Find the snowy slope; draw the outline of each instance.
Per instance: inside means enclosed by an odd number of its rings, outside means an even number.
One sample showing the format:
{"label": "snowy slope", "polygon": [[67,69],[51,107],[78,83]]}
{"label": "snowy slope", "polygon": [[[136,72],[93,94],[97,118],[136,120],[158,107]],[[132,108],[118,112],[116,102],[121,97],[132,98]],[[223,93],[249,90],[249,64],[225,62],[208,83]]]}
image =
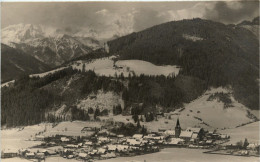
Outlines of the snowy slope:
{"label": "snowy slope", "polygon": [[83,109],[87,111],[89,107],[94,109],[99,108],[102,112],[102,110],[107,109],[112,113],[113,107],[114,106],[121,105],[122,108],[123,106],[123,101],[119,95],[112,92],[109,92],[105,93],[101,91],[97,91],[99,92],[92,98],[89,97],[83,100],[80,100],[78,105],[77,106],[78,108]]}
{"label": "snowy slope", "polygon": [[35,145],[38,145],[42,142],[40,141],[30,141],[28,140],[34,138],[37,133],[44,131],[45,128],[51,127],[51,124],[44,124],[43,122],[43,124],[28,126],[21,128],[3,129],[1,131],[1,150],[8,149],[12,149],[17,150],[19,149],[31,147]]}
{"label": "snowy slope", "polygon": [[[179,114],[180,121],[184,121],[189,120],[191,125],[206,125],[202,123],[205,122],[207,127],[218,128],[222,129],[225,128],[233,128],[242,124],[243,124],[255,121],[255,120],[248,117],[248,112],[250,112],[250,109],[249,109],[234,99],[233,95],[231,90],[222,88],[212,88],[204,93],[202,96],[192,102],[185,105],[185,109],[181,112],[175,111],[175,113],[179,113],[180,115]],[[224,107],[224,103],[221,101],[217,99],[212,100],[208,100],[210,96],[210,95],[222,92],[225,94],[230,94],[230,98],[232,102],[232,106],[225,108]],[[199,120],[201,119],[202,121]]]}
{"label": "snowy slope", "polygon": [[[174,129],[177,119],[179,118],[182,129],[186,129],[188,127],[196,127],[196,126],[205,128],[209,130],[220,129],[226,129],[233,128],[256,121],[255,118],[248,117],[248,112],[251,113],[251,110],[246,107],[238,102],[233,98],[231,90],[219,87],[220,88],[213,88],[207,91],[201,96],[193,101],[184,105],[184,109],[178,109],[173,112],[164,115],[167,117],[160,118],[156,121],[144,123],[149,130],[156,131],[160,128],[170,129]],[[221,93],[222,92],[225,94],[229,94],[232,101],[233,107],[228,107],[224,108],[224,103],[217,99],[212,100],[208,100],[210,96],[217,93]],[[171,118],[169,119],[169,115]]]}
{"label": "snowy slope", "polygon": [[60,67],[62,68],[58,68],[47,72],[36,74],[31,74],[30,77],[41,77],[39,78],[44,77],[49,74],[52,74],[61,70],[65,69],[67,67]]}

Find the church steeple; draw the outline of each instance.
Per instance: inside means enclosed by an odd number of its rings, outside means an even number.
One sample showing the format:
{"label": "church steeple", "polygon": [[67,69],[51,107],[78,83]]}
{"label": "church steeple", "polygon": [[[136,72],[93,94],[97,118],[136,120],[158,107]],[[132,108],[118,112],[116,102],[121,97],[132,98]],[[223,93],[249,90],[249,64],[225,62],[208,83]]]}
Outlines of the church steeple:
{"label": "church steeple", "polygon": [[177,120],[176,127],[180,127],[179,118]]}
{"label": "church steeple", "polygon": [[179,119],[178,117],[175,129],[175,137],[178,138],[180,136],[181,132],[181,128],[179,120]]}

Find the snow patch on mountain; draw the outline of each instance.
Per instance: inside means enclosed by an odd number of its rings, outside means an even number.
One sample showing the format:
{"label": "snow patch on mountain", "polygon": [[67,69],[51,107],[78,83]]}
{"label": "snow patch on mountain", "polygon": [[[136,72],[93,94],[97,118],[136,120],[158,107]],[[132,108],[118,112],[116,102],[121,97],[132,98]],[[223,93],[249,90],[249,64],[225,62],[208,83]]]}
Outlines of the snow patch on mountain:
{"label": "snow patch on mountain", "polygon": [[58,68],[47,72],[36,74],[31,74],[30,77],[41,77],[39,78],[44,77],[47,75],[52,74],[58,71],[65,69],[67,67],[60,67],[62,68]]}
{"label": "snow patch on mountain", "polygon": [[194,42],[198,41],[202,41],[204,39],[200,37],[187,34],[183,34],[183,38],[188,39],[186,40],[190,40]]}

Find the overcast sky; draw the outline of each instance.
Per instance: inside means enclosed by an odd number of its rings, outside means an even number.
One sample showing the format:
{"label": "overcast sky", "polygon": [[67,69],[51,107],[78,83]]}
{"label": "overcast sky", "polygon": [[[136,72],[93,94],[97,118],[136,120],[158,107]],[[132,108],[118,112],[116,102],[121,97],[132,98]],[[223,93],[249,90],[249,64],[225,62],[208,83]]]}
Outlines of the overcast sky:
{"label": "overcast sky", "polygon": [[106,30],[112,28],[116,28],[121,30],[125,29],[127,30],[138,31],[154,25],[169,21],[198,17],[217,21],[225,23],[237,23],[246,19],[250,20],[258,15],[259,7],[258,1],[253,2],[148,2],[76,2],[67,2],[57,3],[50,2],[38,3],[3,3],[2,1],[1,22],[2,28],[9,25],[21,23],[40,24],[70,30],[75,30],[87,27],[102,30]]}

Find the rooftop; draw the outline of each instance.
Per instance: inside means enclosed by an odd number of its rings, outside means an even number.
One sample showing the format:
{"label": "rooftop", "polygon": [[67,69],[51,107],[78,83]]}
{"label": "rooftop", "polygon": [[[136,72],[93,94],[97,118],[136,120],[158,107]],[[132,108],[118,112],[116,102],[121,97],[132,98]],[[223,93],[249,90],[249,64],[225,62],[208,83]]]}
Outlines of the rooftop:
{"label": "rooftop", "polygon": [[193,132],[186,131],[182,131],[180,135],[180,137],[185,137],[183,138],[187,137],[185,138],[191,138],[193,133]]}

